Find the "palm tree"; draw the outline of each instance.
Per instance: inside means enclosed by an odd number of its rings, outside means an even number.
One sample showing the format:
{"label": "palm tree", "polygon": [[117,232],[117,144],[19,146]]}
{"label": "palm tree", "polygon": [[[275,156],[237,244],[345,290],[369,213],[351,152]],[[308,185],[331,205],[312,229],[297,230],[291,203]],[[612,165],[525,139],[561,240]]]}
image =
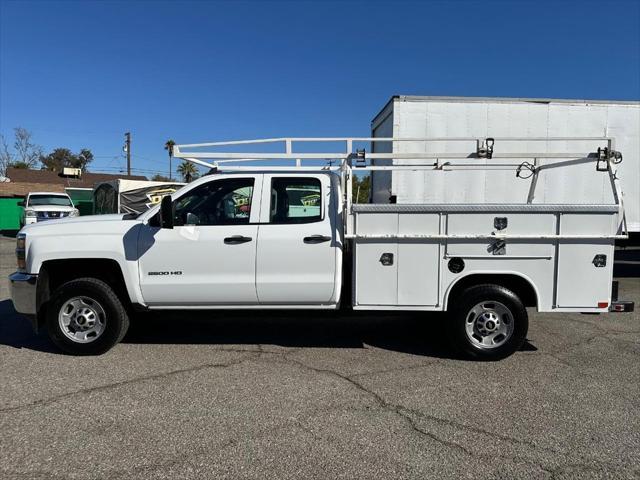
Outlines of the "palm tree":
{"label": "palm tree", "polygon": [[172,177],[172,166],[173,148],[176,143],[176,142],[171,139],[170,139],[164,144],[164,149],[168,151],[169,159],[169,178],[171,181]]}
{"label": "palm tree", "polygon": [[187,161],[183,161],[176,170],[183,176],[184,181],[188,183],[197,177],[198,171],[193,163]]}

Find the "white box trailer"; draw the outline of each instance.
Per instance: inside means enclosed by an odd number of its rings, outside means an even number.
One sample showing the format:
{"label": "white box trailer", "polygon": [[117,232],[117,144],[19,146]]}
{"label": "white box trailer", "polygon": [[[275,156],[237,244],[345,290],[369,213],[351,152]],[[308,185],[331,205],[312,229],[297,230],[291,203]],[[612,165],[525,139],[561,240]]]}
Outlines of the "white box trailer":
{"label": "white box trailer", "polygon": [[[454,153],[470,152],[469,137],[496,139],[492,149],[499,154],[536,152],[595,151],[598,146],[594,140],[576,141],[577,137],[605,137],[613,139],[613,149],[622,153],[623,159],[618,169],[629,232],[640,232],[640,101],[610,101],[460,97],[393,96],[372,122],[372,136],[391,138],[442,138],[442,142],[376,142],[372,144],[372,152],[400,153],[416,151]],[[372,203],[414,204],[419,203],[499,203],[564,204],[568,203],[599,204],[609,203],[611,192],[608,174],[593,175],[594,164],[586,162],[573,168],[553,168],[554,162],[561,162],[562,158],[531,160],[525,163],[518,182],[513,182],[514,169],[497,167],[480,172],[455,167],[477,163],[479,169],[488,159],[471,156],[467,159],[447,159],[444,175],[437,171],[420,171],[400,170],[372,172]],[[393,165],[409,165],[416,160],[395,158]],[[505,137],[526,137],[532,139],[526,143],[508,141]],[[549,137],[567,137],[567,142],[545,141]],[[390,165],[392,160],[373,160],[374,165]],[[535,196],[530,198],[532,181],[536,181]],[[545,164],[543,168],[533,175],[534,168]],[[467,136],[467,142],[454,140]]]}
{"label": "white box trailer", "polygon": [[94,214],[112,214],[116,213],[139,214],[160,203],[162,197],[172,194],[186,184],[177,182],[164,182],[120,179],[100,183],[95,186],[93,191],[94,205]]}

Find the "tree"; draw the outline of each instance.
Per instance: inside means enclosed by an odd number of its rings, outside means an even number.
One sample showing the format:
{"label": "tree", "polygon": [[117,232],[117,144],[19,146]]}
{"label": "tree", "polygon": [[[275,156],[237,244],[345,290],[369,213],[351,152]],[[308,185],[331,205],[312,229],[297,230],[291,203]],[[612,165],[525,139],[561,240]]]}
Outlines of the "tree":
{"label": "tree", "polygon": [[352,203],[368,203],[370,198],[371,190],[371,179],[370,175],[359,177],[358,175],[354,175],[353,179],[352,192]]}
{"label": "tree", "polygon": [[36,165],[42,153],[42,147],[33,143],[31,132],[21,127],[16,127],[14,130],[14,137],[13,152],[9,150],[4,136],[0,135],[0,174],[5,175],[7,167],[22,168],[31,168]]}
{"label": "tree", "polygon": [[92,153],[89,149],[83,148],[75,157],[75,159],[72,164],[74,168],[80,168],[86,172],[88,164],[92,162],[94,157]]}
{"label": "tree", "polygon": [[156,174],[152,176],[151,181],[165,182],[169,182],[170,180],[169,178],[160,174]]}
{"label": "tree", "polygon": [[32,135],[29,131],[21,127],[14,128],[15,138],[14,147],[16,151],[16,156],[17,158],[16,163],[20,163],[26,165],[28,169],[36,165],[42,153],[42,147],[36,145],[31,141]]}
{"label": "tree", "polygon": [[10,164],[10,167],[17,169],[29,169],[30,167],[27,163],[19,161],[17,161]]}
{"label": "tree", "polygon": [[172,178],[172,165],[173,149],[176,143],[174,140],[170,139],[164,144],[164,149],[168,151],[169,159],[169,180],[173,179]]}
{"label": "tree", "polygon": [[79,153],[75,154],[66,148],[57,148],[47,155],[41,155],[40,160],[44,169],[52,171],[61,172],[63,168],[79,168],[83,171],[87,171],[88,164],[91,163],[94,157],[92,153],[89,149],[81,149]]}
{"label": "tree", "polygon": [[191,162],[183,161],[179,166],[177,170],[182,176],[185,182],[188,183],[195,179],[199,177],[198,171],[195,165]]}
{"label": "tree", "polygon": [[7,144],[5,139],[3,135],[0,135],[0,175],[5,176],[7,167],[12,163],[13,157],[12,153],[10,152]]}

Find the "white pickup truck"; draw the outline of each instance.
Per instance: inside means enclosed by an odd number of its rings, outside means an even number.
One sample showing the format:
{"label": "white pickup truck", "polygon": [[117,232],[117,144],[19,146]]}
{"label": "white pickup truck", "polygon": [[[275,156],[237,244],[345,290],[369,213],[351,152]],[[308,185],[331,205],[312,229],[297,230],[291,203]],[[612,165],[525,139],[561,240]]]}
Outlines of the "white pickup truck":
{"label": "white pickup truck", "polygon": [[48,192],[30,192],[23,201],[18,204],[23,207],[20,220],[20,227],[34,223],[55,219],[79,216],[79,210],[76,209],[70,197],[66,193]]}
{"label": "white pickup truck", "polygon": [[[17,238],[18,271],[9,277],[15,310],[30,317],[36,328],[46,326],[53,342],[68,353],[99,355],[123,339],[135,309],[324,309],[449,311],[449,333],[455,344],[463,353],[478,359],[500,359],[521,348],[528,330],[527,306],[542,312],[601,312],[633,310],[633,303],[619,301],[612,277],[615,239],[626,238],[621,194],[615,172],[618,156],[608,139],[594,139],[594,153],[539,153],[529,163],[530,154],[500,154],[501,139],[461,139],[460,153],[370,153],[354,149],[358,142],[395,142],[407,139],[375,138],[351,139],[284,139],[174,146],[174,155],[212,168],[212,172],[163,199],[162,204],[137,216],[120,214],[74,218],[23,227]],[[482,188],[490,188],[490,172],[502,175],[508,170],[514,181],[529,182],[534,191],[537,176],[555,168],[573,168],[590,164],[594,175],[607,175],[611,180],[610,204],[536,204],[534,194],[516,204],[351,204],[351,180],[358,170],[420,169],[454,176],[459,169],[483,171]],[[223,147],[282,142],[286,151],[249,153],[201,152],[202,147]],[[296,142],[345,142],[346,148],[339,152],[293,153]],[[403,158],[402,166],[374,166],[370,160],[390,159]],[[271,166],[256,166],[257,161],[271,161]]]}

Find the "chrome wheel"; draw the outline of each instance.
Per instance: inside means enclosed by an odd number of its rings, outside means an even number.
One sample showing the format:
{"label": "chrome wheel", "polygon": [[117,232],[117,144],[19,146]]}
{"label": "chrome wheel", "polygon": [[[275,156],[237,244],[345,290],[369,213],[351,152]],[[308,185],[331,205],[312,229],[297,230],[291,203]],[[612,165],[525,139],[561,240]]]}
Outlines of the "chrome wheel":
{"label": "chrome wheel", "polygon": [[510,310],[503,304],[499,302],[486,301],[477,304],[469,311],[466,317],[465,326],[467,336],[474,346],[483,349],[493,349],[499,347],[509,340],[514,331],[514,318]]}
{"label": "chrome wheel", "polygon": [[74,342],[79,343],[89,343],[94,341],[101,336],[105,329],[106,323],[106,315],[101,305],[95,300],[89,297],[83,296],[78,296],[67,300],[62,306],[59,311],[58,320],[61,331],[68,338]]}

